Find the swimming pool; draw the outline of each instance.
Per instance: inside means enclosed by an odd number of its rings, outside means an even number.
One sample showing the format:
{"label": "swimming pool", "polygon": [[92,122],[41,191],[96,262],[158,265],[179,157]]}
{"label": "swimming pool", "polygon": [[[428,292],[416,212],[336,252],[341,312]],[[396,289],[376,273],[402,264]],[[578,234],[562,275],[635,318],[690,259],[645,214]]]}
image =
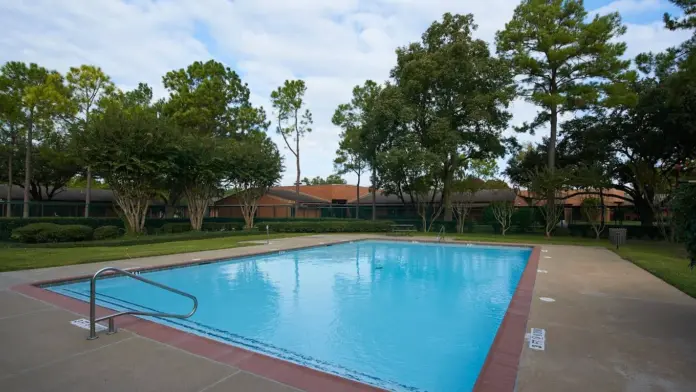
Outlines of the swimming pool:
{"label": "swimming pool", "polygon": [[[402,391],[468,391],[472,389],[530,256],[531,248],[474,246],[386,241],[364,241],[247,257],[226,261],[144,273],[148,278],[193,294],[199,298],[199,311],[188,320],[148,319],[186,331],[387,389]],[[119,277],[100,280],[97,286],[98,304],[114,309],[151,310],[170,312],[188,312],[191,301],[132,279]],[[88,281],[46,287],[52,291],[82,300],[89,300]]]}

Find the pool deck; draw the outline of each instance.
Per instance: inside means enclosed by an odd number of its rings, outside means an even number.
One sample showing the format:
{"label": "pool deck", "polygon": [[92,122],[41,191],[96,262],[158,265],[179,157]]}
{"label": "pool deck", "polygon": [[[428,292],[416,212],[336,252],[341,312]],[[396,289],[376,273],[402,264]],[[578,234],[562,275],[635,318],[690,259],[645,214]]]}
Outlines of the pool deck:
{"label": "pool deck", "polygon": [[[274,239],[273,243],[239,248],[32,270],[0,273],[0,391],[270,391],[366,391],[374,388],[309,369],[277,360],[253,354],[211,341],[127,316],[117,319],[118,333],[87,342],[85,330],[73,326],[68,322],[85,316],[86,304],[31,286],[35,282],[62,279],[90,274],[103,267],[142,268],[237,256],[376,237],[346,234]],[[497,363],[508,363],[511,370],[519,366],[516,381],[516,391],[696,391],[696,337],[696,301],[606,249],[586,247],[543,245],[538,268],[548,273],[538,273],[531,292],[526,294],[532,303],[525,329],[533,327],[546,329],[545,351],[532,350],[525,344],[518,364],[514,353],[495,356]],[[477,385],[477,391],[498,390],[492,385]],[[552,297],[556,302],[541,302],[540,297]],[[407,237],[411,240],[430,240],[434,238]]]}

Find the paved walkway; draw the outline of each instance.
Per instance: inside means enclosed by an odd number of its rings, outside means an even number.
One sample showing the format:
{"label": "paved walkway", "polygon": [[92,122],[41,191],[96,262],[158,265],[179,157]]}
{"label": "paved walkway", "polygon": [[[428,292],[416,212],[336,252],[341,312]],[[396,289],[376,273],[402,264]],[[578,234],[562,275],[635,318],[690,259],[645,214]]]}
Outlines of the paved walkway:
{"label": "paved walkway", "polygon": [[[645,392],[650,391],[696,391],[696,300],[690,297],[606,249],[586,247],[546,246],[538,268],[549,272],[537,275],[528,328],[542,328],[546,330],[546,351],[536,351],[525,347],[520,365],[517,387],[519,392],[560,391],[564,392],[611,391]],[[556,302],[542,302],[539,297],[553,298]]]}
{"label": "paved walkway", "polygon": [[[545,246],[539,269],[549,273],[538,273],[528,327],[544,328],[547,334],[545,351],[523,350],[517,386],[519,392],[558,391],[696,391],[696,333],[696,301],[605,249],[565,246]],[[9,290],[13,285],[92,273],[103,266],[133,267],[161,265],[200,259],[229,257],[277,249],[288,249],[331,242],[370,237],[357,235],[327,235],[273,240],[271,244],[223,250],[5,273],[0,273],[0,391],[270,391],[298,391],[293,388],[222,363],[213,361],[123,330],[113,336],[102,335],[95,341],[85,341],[86,331],[70,325],[69,321],[81,316]],[[540,302],[538,297],[552,297],[556,302]]]}

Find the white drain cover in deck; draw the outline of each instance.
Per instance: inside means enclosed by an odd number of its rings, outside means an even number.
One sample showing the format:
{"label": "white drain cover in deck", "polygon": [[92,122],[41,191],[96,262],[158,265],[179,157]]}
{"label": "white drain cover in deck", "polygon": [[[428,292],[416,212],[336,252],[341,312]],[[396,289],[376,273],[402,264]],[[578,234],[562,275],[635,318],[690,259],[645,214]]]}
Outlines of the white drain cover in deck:
{"label": "white drain cover in deck", "polygon": [[[71,321],[70,323],[75,326],[79,327],[83,329],[88,330],[90,329],[90,323],[88,319],[87,319],[81,318],[83,319],[79,319]],[[108,328],[105,326],[98,323],[97,322],[95,328],[97,332],[106,331]]]}

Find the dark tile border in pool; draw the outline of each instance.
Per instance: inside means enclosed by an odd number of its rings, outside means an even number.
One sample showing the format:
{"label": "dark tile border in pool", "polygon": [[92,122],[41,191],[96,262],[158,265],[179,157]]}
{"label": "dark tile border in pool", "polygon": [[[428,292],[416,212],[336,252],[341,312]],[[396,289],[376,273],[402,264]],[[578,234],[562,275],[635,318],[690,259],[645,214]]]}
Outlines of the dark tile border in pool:
{"label": "dark tile border in pool", "polygon": [[[374,392],[382,389],[324,372],[213,340],[133,316],[128,315],[119,317],[117,326],[142,336],[240,369],[309,392],[335,391],[340,392]],[[528,262],[474,387],[474,392],[514,392],[519,361],[524,343],[527,323],[541,248],[537,246],[533,248]],[[44,286],[73,282],[88,279],[92,275],[81,275],[73,277],[47,280],[14,286],[12,290],[87,317],[89,313],[89,304],[42,288]],[[438,242],[433,240],[415,239],[399,239],[386,237],[338,241],[329,243],[258,252],[235,256],[191,261],[152,266],[129,268],[128,271],[148,272],[166,269],[178,268],[290,251],[362,241],[379,240],[414,242]],[[472,244],[521,247],[519,244],[468,242]],[[115,312],[97,305],[97,317]]]}

